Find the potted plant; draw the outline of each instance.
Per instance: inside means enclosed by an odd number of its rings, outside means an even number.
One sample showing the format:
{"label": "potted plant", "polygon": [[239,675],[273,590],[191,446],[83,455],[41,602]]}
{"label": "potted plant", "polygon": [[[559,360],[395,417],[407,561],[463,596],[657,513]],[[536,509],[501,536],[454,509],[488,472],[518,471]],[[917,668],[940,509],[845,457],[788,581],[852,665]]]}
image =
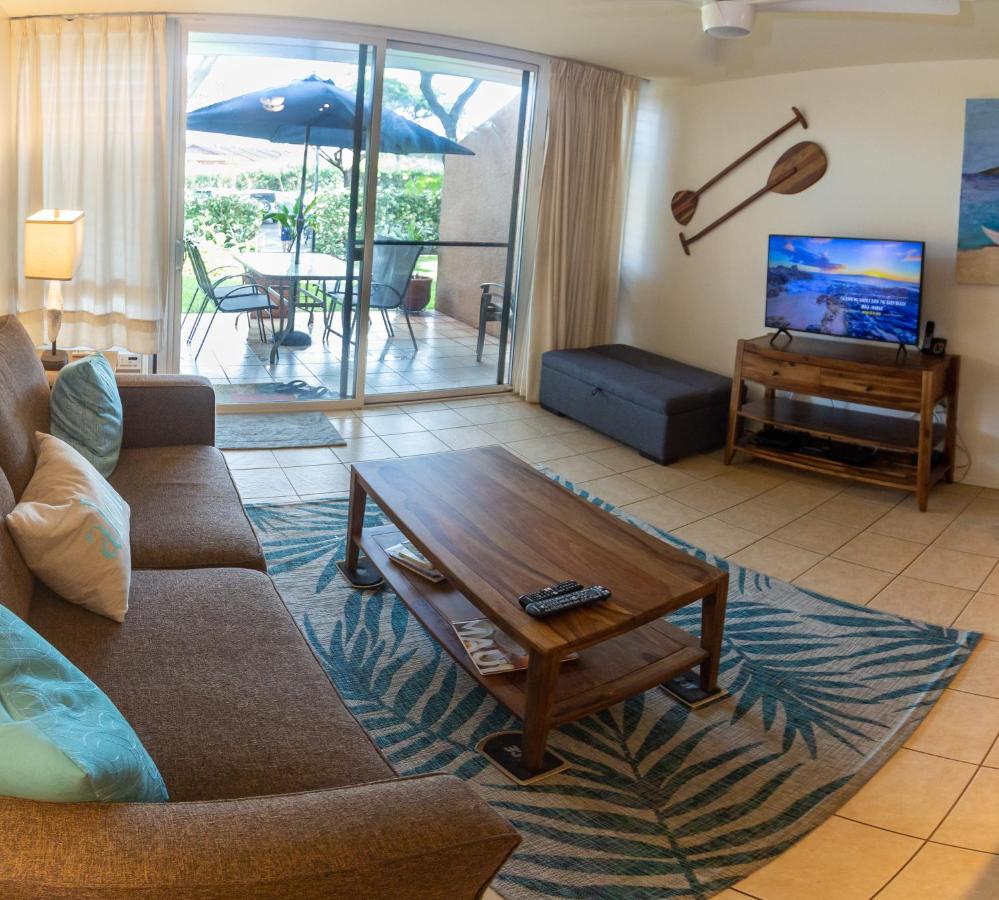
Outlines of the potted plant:
{"label": "potted plant", "polygon": [[[272,222],[281,225],[281,236],[282,247],[285,252],[290,252],[294,245],[300,201],[296,200],[293,206],[283,203],[264,214],[262,221],[265,224]],[[314,198],[304,208],[304,219],[303,240],[309,230],[313,230],[315,226],[315,219],[311,214],[318,198]]]}
{"label": "potted plant", "polygon": [[[414,272],[403,296],[403,302],[408,312],[420,312],[430,304],[433,279],[427,276],[418,274]],[[413,241],[421,240],[425,238],[416,223],[410,223],[403,239]]]}

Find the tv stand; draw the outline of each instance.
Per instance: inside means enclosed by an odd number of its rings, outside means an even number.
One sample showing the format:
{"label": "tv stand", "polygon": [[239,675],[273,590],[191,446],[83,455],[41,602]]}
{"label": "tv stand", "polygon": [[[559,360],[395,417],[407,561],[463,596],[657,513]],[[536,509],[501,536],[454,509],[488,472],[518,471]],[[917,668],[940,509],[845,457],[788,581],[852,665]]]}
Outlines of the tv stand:
{"label": "tv stand", "polygon": [[[738,341],[725,456],[728,465],[737,451],[807,471],[915,492],[920,510],[926,511],[929,489],[939,480],[953,481],[960,357],[956,356],[899,355],[889,346],[841,342],[799,336],[792,345],[773,346],[771,335]],[[767,425],[877,450],[872,463],[862,466],[755,442],[756,431]],[[746,381],[763,386],[763,396],[744,401]],[[935,411],[942,402],[946,408],[946,423],[935,423]],[[821,403],[821,399],[850,403],[848,407]],[[887,415],[878,409],[913,414],[909,416]]]}

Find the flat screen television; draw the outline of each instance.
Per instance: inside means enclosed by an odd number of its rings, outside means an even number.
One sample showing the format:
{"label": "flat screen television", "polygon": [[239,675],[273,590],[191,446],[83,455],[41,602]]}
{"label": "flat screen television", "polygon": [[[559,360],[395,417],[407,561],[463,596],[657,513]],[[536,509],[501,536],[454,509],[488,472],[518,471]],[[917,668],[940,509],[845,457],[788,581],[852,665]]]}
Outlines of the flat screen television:
{"label": "flat screen television", "polygon": [[765,324],[772,328],[849,338],[915,345],[919,344],[924,242],[792,235],[770,235],[769,240]]}

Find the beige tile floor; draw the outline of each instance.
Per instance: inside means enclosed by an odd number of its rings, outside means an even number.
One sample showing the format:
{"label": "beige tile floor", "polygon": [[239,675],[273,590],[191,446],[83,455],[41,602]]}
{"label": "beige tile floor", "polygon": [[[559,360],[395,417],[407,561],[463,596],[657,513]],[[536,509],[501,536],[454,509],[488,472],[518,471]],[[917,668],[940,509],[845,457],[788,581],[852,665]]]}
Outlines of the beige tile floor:
{"label": "beige tile floor", "polygon": [[375,408],[330,417],[348,441],[344,448],[226,452],[245,500],[312,498],[345,494],[351,461],[402,456],[500,443],[529,462],[546,466],[629,511],[700,546],[758,570],[857,604],[984,632],[986,638],[920,728],[868,784],[835,815],[783,855],[722,895],[727,900],[747,897],[772,900],[992,900],[999,894],[999,492],[961,484],[939,486],[931,495],[929,512],[919,514],[911,497],[896,491],[858,486],[744,460],[725,468],[717,453],[689,458],[668,467],[657,466],[601,435],[507,395]]}

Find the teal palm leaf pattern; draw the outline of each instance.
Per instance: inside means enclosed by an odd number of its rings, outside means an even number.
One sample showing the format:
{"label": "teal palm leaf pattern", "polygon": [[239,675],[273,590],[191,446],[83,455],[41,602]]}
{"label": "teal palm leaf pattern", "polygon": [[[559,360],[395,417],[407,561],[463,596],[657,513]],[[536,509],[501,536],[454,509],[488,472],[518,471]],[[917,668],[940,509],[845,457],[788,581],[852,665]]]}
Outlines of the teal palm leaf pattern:
{"label": "teal palm leaf pattern", "polygon": [[[730,592],[721,682],[731,696],[700,711],[690,711],[654,690],[552,732],[551,746],[571,764],[566,771],[526,789],[509,782],[473,749],[482,737],[520,724],[488,696],[426,633],[391,591],[357,592],[339,578],[334,563],[344,556],[347,506],[342,500],[248,508],[282,595],[347,704],[401,774],[446,770],[468,781],[523,834],[524,843],[500,874],[498,889],[508,898],[591,897],[627,900],[711,897],[783,851],[842,804],[908,736],[968,655],[978,636],[915,622],[823,597],[718,559],[640,521],[624,517],[672,545],[730,570]],[[674,613],[671,622],[698,631],[698,607]],[[366,524],[383,524],[383,515],[370,504]]]}

